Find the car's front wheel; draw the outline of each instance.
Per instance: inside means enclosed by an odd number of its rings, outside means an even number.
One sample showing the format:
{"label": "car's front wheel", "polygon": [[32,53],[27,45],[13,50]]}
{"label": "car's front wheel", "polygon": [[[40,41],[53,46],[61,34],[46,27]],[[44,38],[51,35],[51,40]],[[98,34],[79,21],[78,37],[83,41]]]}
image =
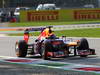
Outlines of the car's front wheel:
{"label": "car's front wheel", "polygon": [[79,43],[78,47],[76,48],[79,50],[84,50],[89,49],[89,45],[87,39],[83,38],[82,38]]}
{"label": "car's front wheel", "polygon": [[45,46],[42,46],[42,56],[44,60],[49,60],[51,56],[48,56],[48,52],[52,52],[50,51],[53,50],[52,45],[51,43],[47,42],[43,45]]}
{"label": "car's front wheel", "polygon": [[79,43],[79,44],[77,48],[80,53],[84,53],[85,54],[80,54],[80,57],[87,57],[89,55],[87,54],[89,51],[89,45],[87,39],[83,38],[82,38]]}

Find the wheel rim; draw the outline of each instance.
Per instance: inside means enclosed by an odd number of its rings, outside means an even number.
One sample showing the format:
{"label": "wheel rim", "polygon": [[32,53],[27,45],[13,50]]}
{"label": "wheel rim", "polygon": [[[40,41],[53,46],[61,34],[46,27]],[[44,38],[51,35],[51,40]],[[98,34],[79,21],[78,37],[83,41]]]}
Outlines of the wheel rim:
{"label": "wheel rim", "polygon": [[19,48],[18,43],[16,43],[15,48],[16,52]]}
{"label": "wheel rim", "polygon": [[15,47],[16,55],[19,56],[20,55],[18,49],[19,51],[19,46],[17,41]]}

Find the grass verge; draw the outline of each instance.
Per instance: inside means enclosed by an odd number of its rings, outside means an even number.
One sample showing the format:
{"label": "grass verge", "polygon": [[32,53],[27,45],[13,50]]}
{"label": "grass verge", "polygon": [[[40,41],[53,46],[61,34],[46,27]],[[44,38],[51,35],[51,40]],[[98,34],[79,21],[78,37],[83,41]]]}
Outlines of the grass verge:
{"label": "grass verge", "polygon": [[[58,36],[60,36],[64,35],[68,37],[100,37],[100,28],[91,28],[89,29],[81,29],[67,30],[57,31],[53,32]],[[34,36],[32,35],[37,36],[41,33],[39,32],[32,32],[31,31],[30,36]],[[8,34],[11,36],[23,36],[23,34]]]}
{"label": "grass verge", "polygon": [[48,22],[42,22],[44,21],[36,22],[21,22],[15,23],[11,23],[7,26],[14,27],[19,27],[22,26],[20,27],[25,26],[23,27],[28,26],[41,26],[54,25],[62,25],[75,24],[85,24],[96,23],[100,23],[100,20],[96,20],[94,21],[58,21],[52,22],[54,21]]}

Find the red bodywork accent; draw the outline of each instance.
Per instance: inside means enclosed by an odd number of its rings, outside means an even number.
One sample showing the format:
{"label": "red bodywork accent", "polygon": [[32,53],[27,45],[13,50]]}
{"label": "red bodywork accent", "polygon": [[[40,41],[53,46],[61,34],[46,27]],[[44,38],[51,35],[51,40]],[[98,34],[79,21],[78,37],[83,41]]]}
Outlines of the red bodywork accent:
{"label": "red bodywork accent", "polygon": [[49,52],[48,51],[47,56],[53,56],[53,52]]}
{"label": "red bodywork accent", "polygon": [[91,53],[87,51],[82,51],[82,53],[80,50],[79,55],[89,55]]}
{"label": "red bodywork accent", "polygon": [[61,57],[66,56],[64,54],[60,54],[57,52],[49,52],[48,51],[47,56],[56,57]]}
{"label": "red bodywork accent", "polygon": [[54,45],[57,45],[61,43],[61,42],[56,41],[51,43]]}
{"label": "red bodywork accent", "polygon": [[29,34],[24,34],[24,40],[28,43],[29,38]]}

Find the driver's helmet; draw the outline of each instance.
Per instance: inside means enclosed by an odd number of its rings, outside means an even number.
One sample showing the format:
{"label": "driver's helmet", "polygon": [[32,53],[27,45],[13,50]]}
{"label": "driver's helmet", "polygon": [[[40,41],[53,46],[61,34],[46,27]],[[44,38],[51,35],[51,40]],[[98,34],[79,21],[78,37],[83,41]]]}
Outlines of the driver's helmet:
{"label": "driver's helmet", "polygon": [[49,26],[45,27],[51,29],[53,26]]}

